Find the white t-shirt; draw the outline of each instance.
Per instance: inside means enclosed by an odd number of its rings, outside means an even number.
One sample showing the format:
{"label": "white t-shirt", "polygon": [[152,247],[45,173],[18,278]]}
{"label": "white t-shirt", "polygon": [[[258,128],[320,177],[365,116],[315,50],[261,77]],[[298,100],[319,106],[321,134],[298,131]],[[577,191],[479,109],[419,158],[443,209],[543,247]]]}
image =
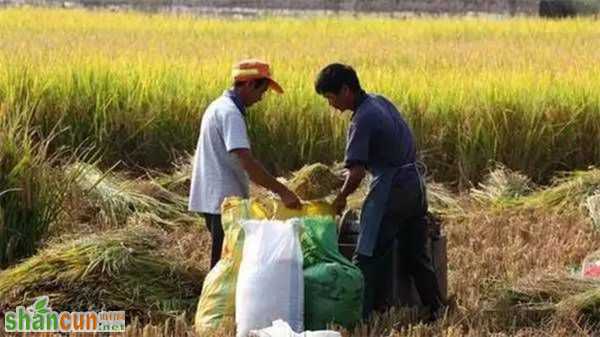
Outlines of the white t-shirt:
{"label": "white t-shirt", "polygon": [[226,93],[214,101],[208,106],[202,118],[200,133],[194,158],[192,173],[190,195],[188,208],[192,211],[204,213],[221,214],[220,206],[224,199],[229,196],[239,196],[247,199],[249,195],[249,177],[241,165],[237,156],[230,151],[237,149],[250,149],[246,123],[241,111]]}

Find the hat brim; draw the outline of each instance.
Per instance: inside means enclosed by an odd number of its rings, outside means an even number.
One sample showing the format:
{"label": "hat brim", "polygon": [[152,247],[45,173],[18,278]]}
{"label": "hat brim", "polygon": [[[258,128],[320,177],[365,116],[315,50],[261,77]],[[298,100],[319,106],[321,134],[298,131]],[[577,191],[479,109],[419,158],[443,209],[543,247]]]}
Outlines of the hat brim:
{"label": "hat brim", "polygon": [[284,91],[280,84],[271,78],[267,78],[269,81],[269,88],[278,93],[279,94],[283,94],[284,92]]}

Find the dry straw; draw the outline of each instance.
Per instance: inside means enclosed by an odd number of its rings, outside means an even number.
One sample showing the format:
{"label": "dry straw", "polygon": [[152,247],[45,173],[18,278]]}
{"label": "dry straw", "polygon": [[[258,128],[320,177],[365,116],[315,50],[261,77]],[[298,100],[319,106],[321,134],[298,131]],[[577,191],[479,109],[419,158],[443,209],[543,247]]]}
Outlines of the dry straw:
{"label": "dry straw", "polygon": [[140,226],[136,226],[81,238],[67,239],[52,244],[24,262],[0,273],[0,308],[4,311],[19,305],[30,306],[36,296],[49,295],[51,305],[54,310],[86,310],[91,309],[126,310],[130,318],[136,316],[145,321],[194,312],[205,273],[187,266],[168,256],[164,251],[168,246],[167,236],[161,230]]}

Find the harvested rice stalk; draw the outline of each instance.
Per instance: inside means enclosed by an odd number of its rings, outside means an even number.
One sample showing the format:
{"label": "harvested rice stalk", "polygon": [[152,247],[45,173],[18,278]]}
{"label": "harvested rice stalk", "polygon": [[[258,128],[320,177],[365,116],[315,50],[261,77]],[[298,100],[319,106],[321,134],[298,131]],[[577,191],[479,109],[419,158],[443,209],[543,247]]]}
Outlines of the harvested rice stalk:
{"label": "harvested rice stalk", "polygon": [[160,174],[155,180],[157,184],[170,191],[185,196],[189,195],[189,190],[191,181],[192,167],[193,156],[187,155],[176,160],[174,166],[173,172],[169,174]]}
{"label": "harvested rice stalk", "polygon": [[505,290],[503,298],[508,305],[530,303],[528,304],[536,303],[540,304],[545,303],[557,303],[570,296],[578,294],[600,287],[600,281],[567,276],[550,275],[543,277],[527,278],[518,282],[516,286]]}
{"label": "harvested rice stalk", "polygon": [[317,163],[305,167],[294,173],[292,178],[289,182],[289,187],[301,198],[307,200],[321,199],[329,195],[332,191],[341,187],[344,181],[334,173],[325,165]]}
{"label": "harvested rice stalk", "polygon": [[556,312],[556,305],[552,303],[524,303],[522,304],[516,304],[508,308],[504,308],[500,309],[496,308],[488,309],[484,309],[483,313],[491,319],[498,326],[513,326],[528,327],[540,325],[545,325],[551,322]]}
{"label": "harvested rice stalk", "polygon": [[139,181],[132,185],[132,189],[136,192],[154,199],[163,205],[168,206],[164,208],[158,208],[159,213],[154,210],[150,210],[150,213],[154,213],[157,217],[162,217],[164,221],[169,221],[173,223],[197,223],[197,219],[188,211],[188,198],[171,191],[163,187],[154,180],[145,180],[143,181]]}
{"label": "harvested rice stalk", "polygon": [[583,319],[587,322],[596,324],[600,323],[600,283],[594,288],[586,291],[566,298],[558,303],[556,307],[557,309],[557,314],[562,317],[574,317]]}
{"label": "harvested rice stalk", "polygon": [[520,197],[530,194],[533,190],[533,183],[528,177],[518,172],[509,169],[502,165],[499,165],[494,169],[485,177],[484,181],[478,184],[478,188],[472,188],[471,193],[472,197],[476,200],[483,203],[500,204],[498,205],[514,202],[514,199]]}
{"label": "harvested rice stalk", "polygon": [[0,311],[19,305],[29,306],[37,296],[48,295],[54,310],[86,310],[91,309],[126,310],[128,315],[137,316],[143,320],[188,312],[193,312],[201,289],[204,273],[198,270],[186,266],[164,253],[168,239],[164,232],[157,229],[137,226],[52,244],[31,258],[16,266],[0,273]]}
{"label": "harvested rice stalk", "polygon": [[347,203],[347,207],[351,209],[360,210],[368,194],[370,181],[370,176],[366,176],[361,183],[357,189],[354,193],[348,196]]}
{"label": "harvested rice stalk", "polygon": [[520,205],[528,207],[552,207],[562,211],[570,211],[578,209],[583,206],[589,196],[593,195],[596,191],[600,190],[600,169],[592,169],[585,171],[576,171],[569,173],[555,180],[553,186],[549,188],[522,198],[518,201]]}
{"label": "harvested rice stalk", "polygon": [[427,193],[428,202],[430,211],[437,214],[451,214],[456,213],[461,211],[462,209],[457,200],[450,190],[442,184],[431,181],[426,183]]}
{"label": "harvested rice stalk", "polygon": [[505,316],[526,324],[533,323],[573,314],[582,317],[588,322],[599,321],[598,316],[600,305],[600,281],[566,276],[551,275],[546,277],[526,278],[510,289],[504,289],[489,311],[500,317]]}
{"label": "harvested rice stalk", "polygon": [[67,169],[72,170],[77,169],[83,171],[77,183],[84,196],[99,210],[100,220],[117,225],[125,223],[127,218],[137,212],[143,212],[154,213],[157,217],[164,219],[163,223],[194,222],[186,209],[187,203],[186,199],[161,187],[160,185],[153,182],[139,182],[126,180],[115,174],[101,172],[95,166],[83,163],[77,163]]}
{"label": "harvested rice stalk", "polygon": [[595,229],[600,230],[600,191],[594,195],[587,198],[586,203],[587,208],[592,219],[593,225]]}

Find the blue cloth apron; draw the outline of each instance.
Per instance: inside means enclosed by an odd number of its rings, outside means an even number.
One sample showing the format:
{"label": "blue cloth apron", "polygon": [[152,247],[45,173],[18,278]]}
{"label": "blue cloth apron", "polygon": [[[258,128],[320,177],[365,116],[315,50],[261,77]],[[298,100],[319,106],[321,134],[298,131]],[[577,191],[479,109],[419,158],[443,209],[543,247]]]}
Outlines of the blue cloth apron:
{"label": "blue cloth apron", "polygon": [[398,171],[404,169],[413,169],[417,170],[417,175],[420,175],[414,162],[398,167],[371,167],[373,178],[369,192],[362,206],[360,218],[360,227],[356,251],[359,254],[371,257],[376,245],[380,227],[383,217],[385,213],[394,178]]}

